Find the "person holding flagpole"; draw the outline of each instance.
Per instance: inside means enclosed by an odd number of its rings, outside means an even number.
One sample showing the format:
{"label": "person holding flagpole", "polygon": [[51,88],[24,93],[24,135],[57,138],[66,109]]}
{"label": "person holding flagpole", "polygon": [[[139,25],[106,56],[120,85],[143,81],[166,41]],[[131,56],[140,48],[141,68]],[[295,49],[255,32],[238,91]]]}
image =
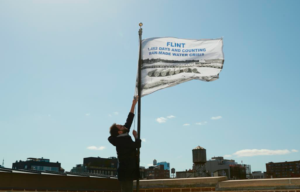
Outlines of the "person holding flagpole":
{"label": "person holding flagpole", "polygon": [[132,102],[131,109],[129,113],[125,124],[123,125],[118,124],[114,123],[110,128],[110,136],[108,139],[111,144],[116,147],[118,158],[119,165],[117,170],[118,174],[118,179],[121,185],[121,192],[133,192],[133,180],[138,180],[139,176],[138,158],[137,149],[141,147],[141,140],[139,139],[135,130],[131,131],[136,141],[133,141],[129,133],[134,117],[134,112],[135,106],[138,101],[138,96],[136,96]]}

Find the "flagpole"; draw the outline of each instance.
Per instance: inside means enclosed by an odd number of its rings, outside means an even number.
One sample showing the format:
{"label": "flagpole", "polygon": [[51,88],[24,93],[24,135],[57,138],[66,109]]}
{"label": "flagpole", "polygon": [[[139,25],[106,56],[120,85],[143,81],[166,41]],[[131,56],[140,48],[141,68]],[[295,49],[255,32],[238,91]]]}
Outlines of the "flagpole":
{"label": "flagpole", "polygon": [[[141,90],[141,76],[142,58],[141,59],[142,51],[142,29],[143,23],[139,23],[140,28],[138,33],[139,35],[139,53],[138,70],[138,94],[139,98],[138,103],[138,121],[137,125],[138,129],[138,139],[140,139],[140,137],[141,129],[140,131],[141,125]],[[140,173],[140,150],[138,147],[137,152],[138,156],[137,159],[137,167],[139,172]],[[136,186],[136,192],[139,192],[139,177],[137,179]]]}

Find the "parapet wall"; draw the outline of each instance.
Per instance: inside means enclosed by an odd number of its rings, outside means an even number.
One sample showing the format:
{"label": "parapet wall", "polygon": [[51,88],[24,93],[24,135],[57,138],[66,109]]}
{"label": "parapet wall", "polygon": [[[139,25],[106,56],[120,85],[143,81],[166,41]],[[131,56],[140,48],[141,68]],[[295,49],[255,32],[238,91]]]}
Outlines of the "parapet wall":
{"label": "parapet wall", "polygon": [[[300,178],[265,179],[228,180],[226,177],[200,177],[196,178],[165,179],[151,180],[140,180],[140,192],[199,192],[208,191],[231,192],[300,192]],[[0,172],[0,192],[38,191],[53,192],[120,192],[120,184],[117,179],[107,178],[98,178],[82,176],[66,175],[36,174],[9,172]]]}
{"label": "parapet wall", "polygon": [[[215,188],[218,183],[222,181],[226,181],[228,177],[197,177],[195,178],[188,178],[168,179],[161,179],[141,180],[140,183],[140,189],[144,189],[163,188],[184,188],[203,187],[211,187]],[[136,182],[133,183],[136,184]]]}
{"label": "parapet wall", "polygon": [[256,179],[238,180],[234,180],[221,182],[216,186],[216,190],[219,191],[256,191],[254,192],[261,191],[280,191],[285,192],[283,191],[294,192],[300,192],[300,178],[279,178],[281,179],[275,178],[277,179]]}
{"label": "parapet wall", "polygon": [[117,179],[103,178],[99,178],[80,176],[57,175],[53,175],[49,174],[48,175],[40,174],[21,173],[7,172],[0,172],[0,192],[23,191],[45,191],[51,192],[49,191],[62,192],[80,192],[78,191],[85,192],[120,192],[120,187],[119,183]]}
{"label": "parapet wall", "polygon": [[300,178],[293,178],[271,179],[256,179],[236,180],[232,180],[228,181],[226,177],[206,177],[208,178],[200,177],[196,178],[190,178],[172,179],[150,180],[140,180],[140,192],[195,192],[210,191],[231,192],[235,191],[252,192],[300,192]]}

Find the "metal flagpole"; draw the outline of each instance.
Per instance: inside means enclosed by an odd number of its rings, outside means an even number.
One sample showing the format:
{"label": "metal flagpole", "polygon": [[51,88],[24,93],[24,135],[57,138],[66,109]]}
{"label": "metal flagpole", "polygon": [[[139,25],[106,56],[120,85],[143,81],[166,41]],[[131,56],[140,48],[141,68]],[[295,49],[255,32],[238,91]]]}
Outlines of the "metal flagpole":
{"label": "metal flagpole", "polygon": [[[138,121],[137,125],[138,129],[138,139],[140,139],[141,117],[140,119],[141,113],[141,76],[142,58],[141,59],[142,51],[142,29],[143,23],[139,23],[140,28],[138,33],[139,35],[139,44],[140,42],[139,49],[139,53],[138,70],[138,94],[139,98],[138,103]],[[137,167],[140,174],[140,150],[138,147],[137,152]],[[139,192],[139,177],[137,178],[136,187],[136,192]]]}

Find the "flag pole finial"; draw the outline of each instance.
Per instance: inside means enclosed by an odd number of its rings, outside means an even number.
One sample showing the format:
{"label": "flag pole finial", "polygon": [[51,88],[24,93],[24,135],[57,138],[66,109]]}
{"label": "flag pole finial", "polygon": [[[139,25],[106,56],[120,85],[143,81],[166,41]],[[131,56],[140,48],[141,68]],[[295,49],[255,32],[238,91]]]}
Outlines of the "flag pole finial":
{"label": "flag pole finial", "polygon": [[140,28],[144,25],[143,24],[141,21],[139,24]]}

